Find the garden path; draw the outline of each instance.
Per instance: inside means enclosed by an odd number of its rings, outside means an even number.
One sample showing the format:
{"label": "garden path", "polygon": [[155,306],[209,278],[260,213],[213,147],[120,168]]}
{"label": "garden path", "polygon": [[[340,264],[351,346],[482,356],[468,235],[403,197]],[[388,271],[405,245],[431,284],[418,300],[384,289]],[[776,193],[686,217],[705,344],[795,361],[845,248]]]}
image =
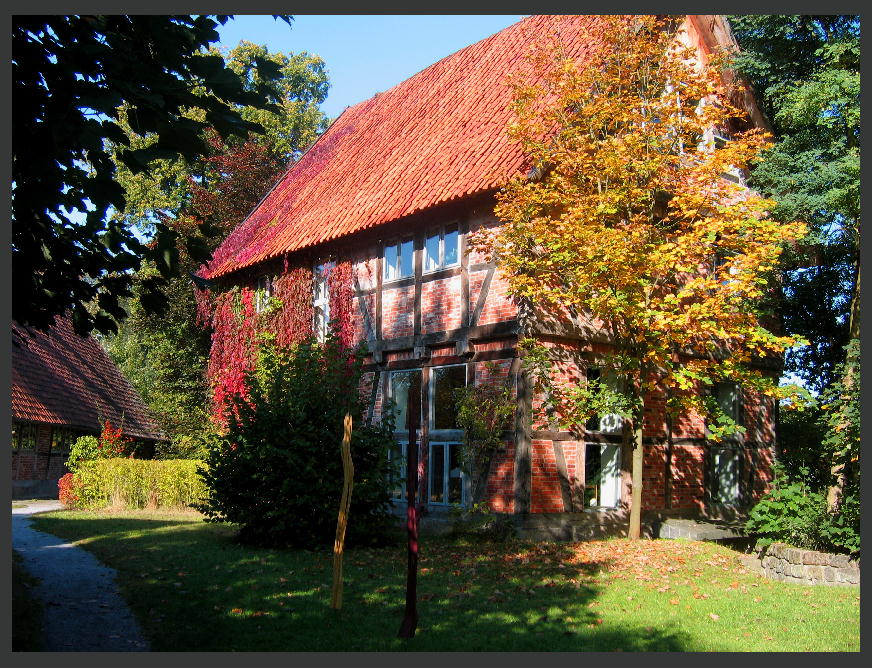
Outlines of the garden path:
{"label": "garden path", "polygon": [[35,513],[62,509],[62,504],[57,501],[38,500],[25,503],[14,502],[12,510],[12,547],[22,558],[24,567],[41,582],[33,589],[33,596],[42,602],[43,610],[43,651],[110,651],[114,652],[149,651],[149,643],[144,637],[134,616],[118,592],[114,570],[103,565],[90,553],[55,536],[34,530],[30,525],[30,516]]}

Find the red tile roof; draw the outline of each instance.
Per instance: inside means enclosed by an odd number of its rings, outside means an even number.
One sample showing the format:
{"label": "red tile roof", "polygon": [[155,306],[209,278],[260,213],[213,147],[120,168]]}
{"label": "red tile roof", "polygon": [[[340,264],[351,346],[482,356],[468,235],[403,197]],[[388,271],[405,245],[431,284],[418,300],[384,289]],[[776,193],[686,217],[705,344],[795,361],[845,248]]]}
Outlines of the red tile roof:
{"label": "red tile roof", "polygon": [[217,249],[205,275],[215,277],[294,251],[379,225],[458,198],[497,188],[527,165],[518,144],[507,136],[506,127],[511,119],[511,93],[506,80],[508,74],[530,68],[525,58],[537,38],[544,37],[557,19],[568,54],[583,60],[591,47],[582,36],[582,28],[598,18],[594,16],[549,17],[533,16],[443,59],[387,91],[345,110],[311,149],[302,156],[242,224]]}
{"label": "red tile roof", "polygon": [[123,426],[124,434],[137,438],[155,440],[164,438],[158,425],[137,393],[93,337],[83,338],[74,333],[70,319],[58,318],[54,326],[45,333],[12,323],[11,367],[13,420],[18,420],[68,426],[96,432],[100,430],[99,421],[108,419],[116,427]]}

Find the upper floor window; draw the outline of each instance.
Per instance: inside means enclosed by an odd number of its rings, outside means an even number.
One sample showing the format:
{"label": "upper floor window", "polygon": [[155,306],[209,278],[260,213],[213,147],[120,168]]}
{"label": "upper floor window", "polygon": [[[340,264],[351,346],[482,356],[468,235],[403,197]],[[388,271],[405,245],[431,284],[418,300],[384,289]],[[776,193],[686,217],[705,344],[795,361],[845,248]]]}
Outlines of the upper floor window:
{"label": "upper floor window", "polygon": [[414,272],[413,261],[413,239],[407,239],[384,245],[384,278],[386,281],[397,280],[401,278],[412,276]]}
{"label": "upper floor window", "polygon": [[424,257],[423,272],[429,272],[459,264],[459,232],[457,224],[439,228],[426,238],[424,246]]}
{"label": "upper floor window", "polygon": [[330,320],[329,305],[329,287],[328,283],[330,270],[334,267],[332,262],[325,262],[315,267],[314,274],[313,301],[313,330],[316,337],[319,341],[323,342],[327,335]]}
{"label": "upper floor window", "polygon": [[255,295],[255,312],[260,313],[267,309],[270,299],[273,295],[273,282],[271,277],[267,276],[263,276],[257,279]]}
{"label": "upper floor window", "polygon": [[453,365],[432,368],[430,383],[430,430],[455,430],[460,428],[457,419],[457,413],[455,395],[455,390],[466,386],[466,365]]}
{"label": "upper floor window", "polygon": [[[592,385],[597,393],[602,389],[607,389],[618,393],[622,388],[622,384],[617,376],[609,370],[604,370],[594,367],[589,367],[586,375],[588,384]],[[590,417],[585,426],[586,430],[611,434],[620,434],[623,426],[623,418],[617,412]]]}

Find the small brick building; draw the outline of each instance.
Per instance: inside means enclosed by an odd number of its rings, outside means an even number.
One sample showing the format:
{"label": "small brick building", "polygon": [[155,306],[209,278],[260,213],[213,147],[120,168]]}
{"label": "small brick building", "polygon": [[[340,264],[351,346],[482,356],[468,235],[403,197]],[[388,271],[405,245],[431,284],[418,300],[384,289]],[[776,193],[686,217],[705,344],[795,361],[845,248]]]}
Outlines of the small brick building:
{"label": "small brick building", "polygon": [[[504,448],[493,461],[487,483],[487,501],[493,510],[529,518],[571,518],[587,535],[624,531],[629,500],[630,447],[622,442],[620,419],[604,415],[582,436],[548,429],[533,418],[537,401],[516,350],[519,336],[535,335],[558,355],[555,374],[577,383],[600,374],[595,359],[608,343],[591,339],[583,329],[520,311],[497,267],[466,247],[469,233],[498,224],[493,213],[495,192],[512,176],[529,168],[519,148],[504,132],[511,117],[505,74],[527,67],[525,57],[534,41],[545,35],[557,20],[568,55],[585,58],[584,25],[596,16],[546,17],[533,16],[443,59],[391,89],[346,110],[288,172],[218,250],[202,275],[211,280],[215,293],[235,289],[245,317],[220,322],[220,308],[213,306],[212,382],[215,390],[246,361],[227,352],[226,336],[254,336],[264,295],[275,294],[287,304],[293,286],[303,283],[311,311],[297,318],[297,331],[322,333],[341,310],[350,341],[365,342],[370,352],[363,387],[371,416],[379,417],[386,397],[398,403],[400,428],[405,424],[410,385],[423,388],[418,440],[425,473],[420,488],[430,512],[468,501],[468,483],[458,468],[460,434],[449,391],[464,384],[503,381],[512,385],[518,412]],[[743,509],[763,492],[771,476],[774,407],[729,385],[709,389],[748,429],[744,438],[716,446],[708,442],[703,418],[691,414],[667,424],[661,397],[653,397],[646,417],[643,509],[650,519],[663,514],[721,514]],[[682,32],[703,58],[720,46],[735,44],[723,16],[688,16]],[[397,432],[397,454],[403,454],[408,430]],[[751,99],[742,100],[754,119],[761,118]],[[278,341],[294,339],[281,329]]]}
{"label": "small brick building", "polygon": [[116,427],[122,427],[125,435],[147,442],[154,442],[165,437],[139,396],[94,338],[77,336],[68,318],[58,318],[53,326],[44,332],[12,323],[11,368],[12,421],[11,426],[11,464],[12,498],[57,498],[59,478],[68,472],[65,466],[71,444],[81,435],[101,433],[101,420],[108,420]]}

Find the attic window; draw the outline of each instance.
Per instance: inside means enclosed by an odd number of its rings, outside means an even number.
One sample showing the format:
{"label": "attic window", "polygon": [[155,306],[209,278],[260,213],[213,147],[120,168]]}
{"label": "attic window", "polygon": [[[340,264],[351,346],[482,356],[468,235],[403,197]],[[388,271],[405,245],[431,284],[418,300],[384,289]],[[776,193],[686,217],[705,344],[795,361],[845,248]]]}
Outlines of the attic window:
{"label": "attic window", "polygon": [[384,280],[390,281],[408,277],[413,275],[413,239],[407,239],[384,245]]}
{"label": "attic window", "polygon": [[426,238],[424,246],[424,261],[423,272],[429,272],[459,264],[459,232],[457,224],[439,228]]}

